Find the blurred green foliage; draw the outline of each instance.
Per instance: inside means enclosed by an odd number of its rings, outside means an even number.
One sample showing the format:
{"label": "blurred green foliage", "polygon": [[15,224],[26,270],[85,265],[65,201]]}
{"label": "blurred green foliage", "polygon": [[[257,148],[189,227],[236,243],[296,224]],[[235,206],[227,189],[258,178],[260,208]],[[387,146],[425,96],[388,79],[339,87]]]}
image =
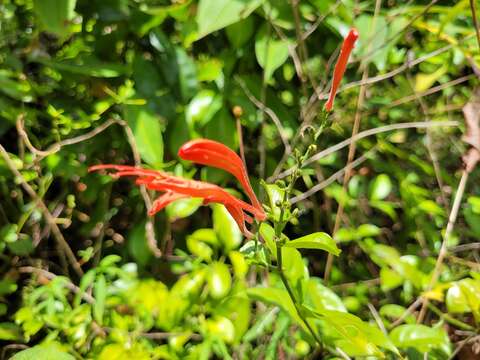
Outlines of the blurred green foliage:
{"label": "blurred green foliage", "polygon": [[[0,161],[0,359],[209,359],[267,359],[365,357],[423,359],[475,358],[479,354],[480,308],[480,192],[477,169],[471,173],[454,234],[448,240],[450,249],[436,287],[428,288],[462,169],[464,119],[461,110],[478,85],[480,57],[469,0],[449,1],[219,0],[3,0],[0,4],[0,142],[11,162]],[[200,199],[180,199],[149,220],[142,192],[131,183],[87,172],[88,166],[99,163],[132,164],[139,160],[148,167],[166,170],[180,176],[212,181],[239,195],[230,176],[222,171],[195,167],[175,156],[183,142],[196,137],[215,139],[238,151],[241,143],[253,183],[271,217],[259,227],[259,237],[246,241],[223,205],[203,207]],[[356,112],[362,117],[362,130],[412,121],[458,121],[456,126],[407,129],[381,133],[357,141],[357,154],[369,154],[345,187],[336,180],[282,214],[283,183],[271,183],[262,188],[259,182],[296,165],[294,156],[282,162],[286,141],[303,151],[313,140],[303,125],[323,122],[321,107],[328,94],[331,64],[341,39],[352,25],[361,34],[330,120],[316,142],[318,152],[349,138]],[[293,195],[300,196],[346,166],[347,151],[336,151],[303,167]],[[274,265],[278,259],[274,227],[284,214],[290,220],[281,239],[285,274],[300,304],[293,304]],[[83,271],[76,271],[45,213],[50,212]],[[416,323],[421,295],[431,300],[424,324]],[[327,252],[336,255],[330,282],[322,281]],[[331,238],[338,203],[345,208],[342,228]],[[321,350],[301,317],[306,317],[324,345]],[[358,101],[362,74],[369,76],[363,102]]]}

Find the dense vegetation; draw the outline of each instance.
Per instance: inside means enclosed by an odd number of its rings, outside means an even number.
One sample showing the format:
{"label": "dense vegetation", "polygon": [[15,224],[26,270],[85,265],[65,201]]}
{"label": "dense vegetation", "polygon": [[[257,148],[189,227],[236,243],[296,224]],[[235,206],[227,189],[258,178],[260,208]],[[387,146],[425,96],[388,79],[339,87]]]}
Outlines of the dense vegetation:
{"label": "dense vegetation", "polygon": [[[300,0],[2,0],[0,10],[0,359],[260,359],[333,358],[478,359],[480,355],[480,171],[476,166],[480,156],[480,36],[475,18],[476,0],[444,1]],[[247,201],[238,182],[228,172],[179,159],[178,150],[188,139],[207,138],[225,144],[243,157],[254,189],[268,217],[247,227],[255,236],[246,238],[226,207],[218,203],[204,204],[200,198],[182,198],[151,217],[146,214],[158,194],[125,178],[117,180],[105,172],[88,173],[89,166],[102,163],[144,166],[188,179],[208,181]],[[353,26],[360,34],[331,113],[324,109],[342,39]]]}

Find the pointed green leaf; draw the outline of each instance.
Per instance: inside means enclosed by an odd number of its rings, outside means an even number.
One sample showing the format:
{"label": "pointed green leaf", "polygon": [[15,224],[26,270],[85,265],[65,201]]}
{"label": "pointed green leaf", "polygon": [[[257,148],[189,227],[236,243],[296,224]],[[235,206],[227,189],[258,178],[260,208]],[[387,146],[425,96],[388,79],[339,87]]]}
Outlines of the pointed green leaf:
{"label": "pointed green leaf", "polygon": [[313,249],[324,250],[336,256],[340,254],[341,250],[337,247],[335,242],[328,234],[321,232],[317,232],[288,242],[283,246],[295,248]]}
{"label": "pointed green leaf", "polygon": [[259,7],[263,0],[200,0],[198,6],[196,20],[198,27],[198,39],[199,39],[211,33],[248,17],[255,9]]}

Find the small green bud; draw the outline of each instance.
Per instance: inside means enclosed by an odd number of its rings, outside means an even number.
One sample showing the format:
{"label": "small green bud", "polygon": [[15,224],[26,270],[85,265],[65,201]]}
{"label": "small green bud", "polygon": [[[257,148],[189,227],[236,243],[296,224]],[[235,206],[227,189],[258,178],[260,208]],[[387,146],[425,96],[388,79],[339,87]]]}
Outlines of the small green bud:
{"label": "small green bud", "polygon": [[299,209],[297,208],[295,208],[292,212],[291,216],[294,218],[297,218],[299,214]]}

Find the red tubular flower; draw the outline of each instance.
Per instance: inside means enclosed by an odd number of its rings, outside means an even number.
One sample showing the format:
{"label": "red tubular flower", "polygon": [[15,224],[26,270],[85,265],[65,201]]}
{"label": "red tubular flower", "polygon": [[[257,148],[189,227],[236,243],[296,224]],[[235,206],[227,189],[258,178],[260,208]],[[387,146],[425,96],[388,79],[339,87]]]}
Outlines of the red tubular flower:
{"label": "red tubular flower", "polygon": [[196,139],[188,142],[181,146],[178,152],[178,154],[182,159],[191,161],[198,164],[205,165],[222,169],[230,173],[239,181],[247,194],[253,206],[263,213],[263,209],[254,192],[251,186],[246,168],[241,158],[233,150],[221,143],[212,140],[204,139]]}
{"label": "red tubular flower", "polygon": [[189,197],[188,195],[176,193],[169,191],[159,197],[153,202],[152,206],[148,212],[148,215],[151,216],[160,211],[168,205],[173,202],[180,199]]}
{"label": "red tubular flower", "polygon": [[[129,176],[137,176],[136,185],[144,185],[149,189],[165,193],[156,199],[149,210],[148,214],[152,216],[174,201],[187,197],[202,198],[205,205],[209,203],[219,203],[224,205],[236,222],[243,233],[249,238],[254,235],[247,228],[244,222],[253,223],[253,218],[244,212],[250,213],[253,217],[259,221],[265,220],[266,215],[251,188],[246,171],[238,156],[233,151],[221,144],[212,141],[215,145],[216,152],[206,149],[207,155],[202,158],[199,154],[200,150],[194,147],[194,151],[187,153],[195,159],[199,157],[200,161],[194,161],[203,164],[207,164],[225,169],[235,175],[245,188],[252,200],[253,205],[247,203],[235,197],[218,186],[211,183],[187,179],[171,175],[165,172],[145,169],[131,166],[115,165],[108,164],[92,166],[88,171],[108,170],[112,170],[116,172],[111,175],[116,177]],[[228,165],[221,161],[228,161],[217,154],[220,149],[232,157],[234,163],[238,165],[238,160],[240,160],[240,170]],[[210,142],[207,140],[203,140],[203,144]],[[210,159],[216,159],[212,162],[208,161]]]}
{"label": "red tubular flower", "polygon": [[345,38],[341,49],[340,54],[334,69],[332,84],[330,92],[329,97],[325,105],[325,111],[331,111],[333,107],[335,96],[342,78],[346,69],[346,65],[347,65],[350,54],[359,36],[358,31],[353,27],[349,32]]}

